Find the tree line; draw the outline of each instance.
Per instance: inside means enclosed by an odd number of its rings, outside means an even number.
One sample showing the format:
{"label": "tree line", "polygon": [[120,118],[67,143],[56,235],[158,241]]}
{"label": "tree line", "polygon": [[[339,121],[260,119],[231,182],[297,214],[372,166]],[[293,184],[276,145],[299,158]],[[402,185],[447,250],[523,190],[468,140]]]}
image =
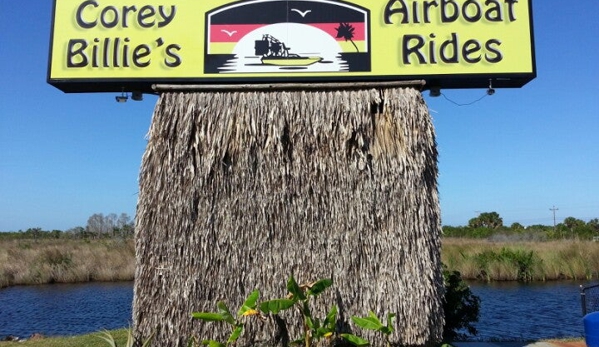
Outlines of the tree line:
{"label": "tree line", "polygon": [[74,227],[66,230],[44,230],[38,227],[28,229],[24,231],[20,230],[16,232],[4,232],[0,233],[0,239],[14,238],[37,239],[58,239],[62,238],[83,239],[120,238],[131,238],[134,234],[134,221],[127,213],[122,213],[118,215],[114,213],[110,213],[106,215],[102,213],[95,213],[88,218],[87,223],[85,227],[81,226]]}
{"label": "tree line", "polygon": [[599,237],[599,218],[592,219],[587,222],[573,217],[567,217],[560,223],[555,225],[543,225],[539,224],[535,225],[525,226],[517,222],[507,226],[503,224],[503,220],[497,212],[484,212],[475,217],[470,219],[467,226],[443,226],[443,234],[447,237],[482,238],[517,240],[525,240],[536,241],[566,239],[575,239],[588,240]]}
{"label": "tree line", "polygon": [[[564,239],[591,239],[599,237],[599,218],[594,218],[587,222],[573,217],[568,217],[558,224],[549,226],[540,224],[528,226],[515,222],[508,226],[504,225],[502,217],[496,212],[484,212],[475,217],[470,219],[467,226],[443,226],[443,233],[444,237],[483,238],[513,240],[523,240],[538,241]],[[89,217],[85,227],[79,226],[65,230],[44,230],[38,227],[16,232],[6,232],[0,233],[0,238],[26,238],[31,239],[56,238],[90,239],[113,238],[132,238],[134,233],[134,220],[126,213],[117,214],[111,213],[105,215],[101,213],[96,213]]]}

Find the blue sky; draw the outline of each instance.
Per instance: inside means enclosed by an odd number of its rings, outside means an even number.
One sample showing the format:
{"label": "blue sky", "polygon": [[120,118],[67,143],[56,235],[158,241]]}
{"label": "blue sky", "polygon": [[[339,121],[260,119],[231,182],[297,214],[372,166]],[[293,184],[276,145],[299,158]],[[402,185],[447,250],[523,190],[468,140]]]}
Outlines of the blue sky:
{"label": "blue sky", "polygon": [[[446,98],[464,105],[485,95],[485,90],[443,90],[444,97],[425,97],[433,115],[439,151],[439,185],[443,225],[465,225],[480,212],[496,211],[503,217],[505,225],[517,222],[525,224],[553,224],[552,205],[560,209],[556,213],[558,222],[569,216],[586,220],[599,217],[599,101],[597,84],[599,79],[599,0],[564,1],[556,0],[533,0],[537,66],[538,77],[521,89],[502,89],[470,106],[456,106]],[[137,201],[138,174],[156,96],[146,96],[143,102],[115,103],[113,94],[65,94],[46,83],[52,2],[37,0],[32,2],[1,0],[0,8],[0,231],[15,231],[35,227],[64,230],[77,226],[85,226],[88,217],[95,213],[127,213],[133,217]]]}

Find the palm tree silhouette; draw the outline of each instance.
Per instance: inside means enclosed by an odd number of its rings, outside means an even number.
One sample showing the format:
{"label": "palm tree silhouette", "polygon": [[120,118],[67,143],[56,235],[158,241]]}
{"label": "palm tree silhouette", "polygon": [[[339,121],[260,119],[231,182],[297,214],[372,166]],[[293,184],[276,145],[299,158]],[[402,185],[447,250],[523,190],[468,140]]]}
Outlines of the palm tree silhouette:
{"label": "palm tree silhouette", "polygon": [[356,49],[357,53],[359,50],[353,40],[355,28],[350,24],[348,23],[340,23],[339,27],[337,29],[336,27],[337,33],[337,38],[344,38],[347,43],[348,39],[353,45]]}

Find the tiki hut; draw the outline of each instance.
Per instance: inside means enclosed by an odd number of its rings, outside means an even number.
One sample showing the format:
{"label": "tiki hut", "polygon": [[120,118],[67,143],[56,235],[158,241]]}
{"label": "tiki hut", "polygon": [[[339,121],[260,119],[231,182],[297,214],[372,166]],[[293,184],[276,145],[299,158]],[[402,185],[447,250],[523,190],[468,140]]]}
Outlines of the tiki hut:
{"label": "tiki hut", "polygon": [[[371,311],[382,317],[389,313],[398,314],[391,343],[406,346],[426,346],[440,341],[443,327],[442,299],[443,287],[440,259],[440,215],[437,188],[437,153],[432,120],[420,91],[421,85],[320,90],[162,91],[156,106],[141,169],[136,231],[137,267],[134,294],[134,335],[138,341],[154,333],[154,346],[187,346],[190,337],[224,341],[230,332],[226,324],[191,320],[192,311],[214,311],[220,299],[236,310],[252,290],[259,289],[263,300],[286,296],[286,283],[291,274],[301,283],[329,277],[335,284],[315,300],[314,316],[324,316],[333,303],[339,307],[338,331],[349,331],[369,339],[374,346],[383,345],[383,336],[357,329],[349,317],[366,315]],[[301,335],[302,324],[296,311],[285,311],[275,318],[248,321],[238,346],[282,346]]]}

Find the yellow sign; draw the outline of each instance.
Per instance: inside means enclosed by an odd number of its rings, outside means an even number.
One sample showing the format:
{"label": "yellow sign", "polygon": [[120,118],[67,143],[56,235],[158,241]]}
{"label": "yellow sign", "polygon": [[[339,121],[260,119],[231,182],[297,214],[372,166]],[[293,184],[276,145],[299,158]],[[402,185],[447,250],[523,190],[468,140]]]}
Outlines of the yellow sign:
{"label": "yellow sign", "polygon": [[430,84],[447,88],[486,87],[490,78],[496,87],[520,87],[535,77],[536,73],[533,48],[531,0],[244,0],[240,1],[194,0],[55,0],[48,82],[67,92],[92,91],[149,90],[151,83],[197,83],[201,84],[338,81],[375,81],[426,79]]}

